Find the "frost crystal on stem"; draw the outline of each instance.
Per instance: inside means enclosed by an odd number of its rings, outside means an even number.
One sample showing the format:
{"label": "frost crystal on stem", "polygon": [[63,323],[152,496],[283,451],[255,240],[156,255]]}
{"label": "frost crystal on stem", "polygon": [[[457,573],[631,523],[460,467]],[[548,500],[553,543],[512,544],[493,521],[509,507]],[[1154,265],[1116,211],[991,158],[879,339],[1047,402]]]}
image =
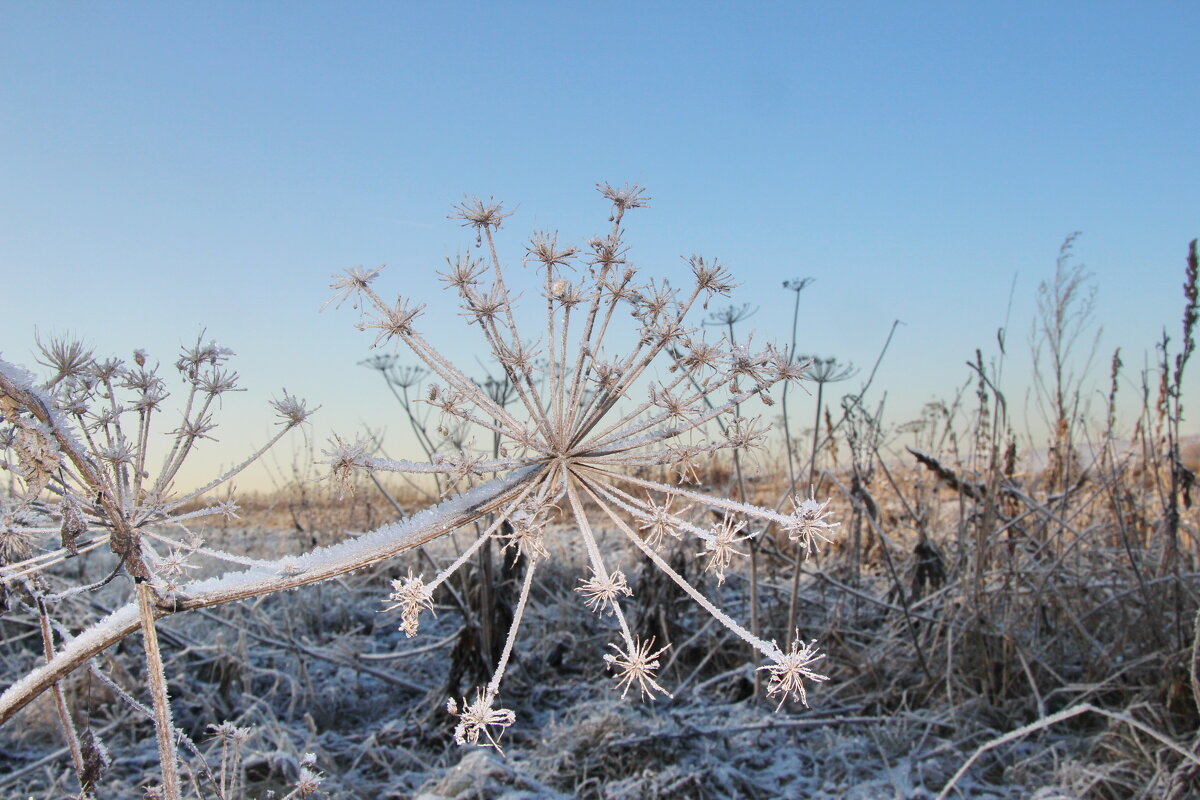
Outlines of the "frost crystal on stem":
{"label": "frost crystal on stem", "polygon": [[[642,696],[667,692],[653,678],[662,649],[633,637],[622,605],[631,594],[623,572],[614,569],[617,554],[603,551],[589,516],[599,516],[712,616],[773,662],[786,657],[776,645],[752,634],[677,573],[656,551],[667,536],[693,543],[707,558],[707,568],[723,583],[749,527],[796,530],[797,518],[681,485],[686,481],[698,487],[700,464],[736,449],[758,446],[765,432],[757,420],[739,415],[742,404],[761,398],[778,382],[799,379],[803,370],[774,348],[753,349],[747,341],[705,340],[688,321],[691,313],[734,287],[727,269],[717,261],[696,256],[686,259],[695,281],[685,287],[643,277],[627,257],[623,224],[626,213],[649,204],[641,186],[597,186],[610,205],[610,230],[579,248],[561,244],[555,232],[535,232],[521,258],[540,289],[527,295],[545,312],[540,323],[527,327],[494,240],[508,215],[498,201],[467,198],[449,215],[473,231],[481,256],[449,258],[441,279],[457,296],[467,324],[482,337],[506,389],[503,402],[442,355],[421,330],[415,307],[387,301],[374,289],[376,271],[351,270],[334,280],[335,302],[352,299],[363,315],[360,327],[404,347],[437,381],[423,399],[443,416],[439,431],[461,431],[451,452],[433,448],[428,462],[399,461],[372,457],[359,447],[338,440],[326,455],[336,477],[344,482],[357,469],[438,476],[440,485],[462,493],[491,478],[512,482],[513,493],[486,511],[492,516],[457,560],[417,591],[408,582],[396,581],[391,599],[401,608],[408,633],[432,592],[490,541],[503,541],[526,567],[524,584],[493,680],[470,704],[448,706],[460,718],[456,735],[461,742],[496,744],[486,729],[513,723],[512,713],[491,707],[517,634],[536,568],[546,557],[551,537],[582,545],[590,572],[577,587],[589,608],[614,622],[619,643],[606,658],[625,694],[636,684]],[[483,432],[494,446],[486,456],[464,446],[472,432]],[[695,524],[695,518],[712,513],[724,520],[711,531]],[[823,506],[809,525],[830,533]],[[545,525],[550,514],[562,514],[562,526]],[[633,336],[616,333],[631,323]]]}

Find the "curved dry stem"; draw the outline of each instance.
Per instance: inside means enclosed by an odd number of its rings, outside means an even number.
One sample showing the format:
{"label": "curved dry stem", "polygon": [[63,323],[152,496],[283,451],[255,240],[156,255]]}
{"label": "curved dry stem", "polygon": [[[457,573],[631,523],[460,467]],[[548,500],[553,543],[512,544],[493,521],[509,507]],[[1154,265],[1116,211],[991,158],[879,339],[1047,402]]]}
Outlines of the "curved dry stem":
{"label": "curved dry stem", "polygon": [[[399,523],[388,525],[359,537],[271,563],[278,571],[257,568],[187,585],[170,606],[156,605],[155,617],[267,595],[332,578],[373,564],[441,537],[500,508],[521,492],[525,485],[536,478],[544,467],[534,466],[488,482]],[[73,639],[46,664],[28,673],[0,695],[0,725],[9,720],[14,714],[95,655],[140,629],[137,603],[131,603],[115,611]]]}

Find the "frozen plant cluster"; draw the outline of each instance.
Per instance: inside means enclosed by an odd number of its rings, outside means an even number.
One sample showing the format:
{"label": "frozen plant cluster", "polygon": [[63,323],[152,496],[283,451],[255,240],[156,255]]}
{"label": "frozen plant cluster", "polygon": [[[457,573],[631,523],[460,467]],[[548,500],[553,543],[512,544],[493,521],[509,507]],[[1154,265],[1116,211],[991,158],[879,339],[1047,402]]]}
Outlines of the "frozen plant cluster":
{"label": "frozen plant cluster", "polygon": [[[213,415],[222,395],[237,390],[238,375],[226,366],[233,351],[201,338],[183,349],[174,366],[185,392],[179,417],[163,408],[170,388],[144,350],[135,351],[130,363],[118,358],[98,359],[79,341],[60,337],[38,345],[51,377],[41,384],[25,369],[0,360],[0,464],[21,478],[21,491],[4,513],[0,566],[8,586],[72,555],[107,545],[120,559],[108,580],[122,570],[164,592],[176,591],[190,567],[189,558],[198,551],[209,553],[187,523],[210,515],[234,516],[238,509],[232,498],[185,510],[228,483],[311,414],[303,402],[286,393],[272,404],[281,419],[281,428],[268,442],[232,469],[197,489],[176,496],[172,488],[178,473],[199,442],[209,438],[216,425]],[[30,557],[32,545],[40,536],[59,534],[61,548]],[[163,424],[174,425],[161,443],[154,430]],[[179,531],[174,537],[161,533],[163,529]]]}
{"label": "frozen plant cluster", "polygon": [[[39,617],[47,671],[55,664],[56,638],[65,643],[64,652],[93,640],[129,615],[140,624],[163,780],[156,791],[168,800],[180,798],[176,745],[180,735],[173,722],[155,620],[175,604],[197,553],[246,566],[253,560],[208,549],[188,524],[197,518],[237,514],[231,494],[224,501],[204,502],[207,494],[225,485],[311,414],[304,403],[286,393],[272,404],[282,419],[280,429],[265,445],[229,471],[193,491],[176,495],[172,485],[187,459],[215,427],[213,413],[223,395],[236,390],[238,375],[227,367],[232,351],[199,336],[194,345],[184,348],[174,366],[185,393],[178,417],[164,406],[171,390],[145,351],[134,351],[131,363],[117,358],[98,359],[81,342],[56,337],[38,345],[51,377],[40,385],[28,371],[0,359],[0,468],[19,476],[15,498],[0,498],[0,609],[16,602]],[[135,581],[136,605],[113,613],[106,621],[73,638],[53,615],[66,597],[100,589],[123,572]],[[52,685],[60,721],[84,797],[108,762],[90,730],[79,733],[60,686]],[[108,574],[55,592],[43,572],[69,557],[107,545],[117,558]],[[37,670],[10,685],[0,699],[0,720],[16,709],[4,702],[33,679]],[[175,425],[163,438],[154,434],[163,422]],[[43,545],[57,533],[60,547]]]}
{"label": "frozen plant cluster", "polygon": [[[734,286],[725,266],[699,256],[688,257],[691,285],[679,290],[658,279],[644,280],[629,259],[622,226],[626,213],[648,203],[640,186],[598,186],[611,205],[611,229],[582,248],[559,244],[557,234],[538,232],[529,240],[525,264],[538,270],[543,318],[534,331],[518,330],[520,313],[497,252],[495,235],[508,215],[496,201],[466,200],[451,215],[473,231],[480,258],[468,253],[449,260],[441,279],[456,293],[469,325],[474,326],[510,384],[520,410],[511,411],[449,361],[419,332],[422,307],[402,297],[390,303],[373,288],[382,268],[352,268],[334,278],[335,303],[352,301],[362,314],[358,327],[375,335],[373,346],[401,343],[438,378],[423,399],[441,412],[443,425],[472,425],[498,438],[497,458],[467,449],[433,455],[428,463],[372,457],[364,444],[336,441],[326,455],[335,474],[347,479],[354,470],[444,475],[444,485],[460,487],[499,473],[516,479],[516,487],[462,556],[429,581],[413,575],[395,580],[389,608],[400,610],[402,632],[415,636],[421,612],[432,607],[432,593],[491,539],[515,550],[525,572],[511,626],[490,683],[475,690],[474,700],[448,700],[448,710],[458,718],[456,741],[494,746],[516,715],[498,706],[500,687],[537,569],[548,557],[547,536],[568,537],[585,550],[589,570],[577,588],[589,610],[615,618],[615,641],[604,658],[624,694],[635,688],[643,697],[668,693],[654,678],[667,645],[632,635],[623,606],[632,589],[597,541],[597,525],[611,525],[698,604],[767,659],[768,695],[808,702],[804,682],[827,680],[814,666],[823,656],[813,643],[794,642],[787,651],[747,630],[676,572],[658,551],[668,539],[693,541],[719,585],[751,539],[768,526],[778,526],[807,555],[836,528],[825,503],[794,497],[794,513],[785,514],[711,494],[687,484],[700,461],[722,451],[756,447],[766,433],[757,420],[739,416],[740,405],[756,397],[770,405],[769,391],[777,383],[802,379],[806,366],[771,345],[758,351],[724,338],[710,342],[686,322],[690,313]],[[631,345],[619,350],[611,342],[631,321],[637,333]],[[714,513],[719,522],[710,529],[694,523],[692,509]],[[664,481],[646,477],[656,471],[670,476]]]}

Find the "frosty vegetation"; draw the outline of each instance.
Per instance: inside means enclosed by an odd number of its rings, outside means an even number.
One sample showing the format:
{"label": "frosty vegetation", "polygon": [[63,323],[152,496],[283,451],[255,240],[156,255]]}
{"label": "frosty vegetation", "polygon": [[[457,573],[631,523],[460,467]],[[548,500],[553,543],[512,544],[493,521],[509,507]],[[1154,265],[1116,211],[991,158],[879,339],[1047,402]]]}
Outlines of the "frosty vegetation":
{"label": "frosty vegetation", "polygon": [[[530,796],[616,800],[651,797],[984,798],[1191,798],[1200,793],[1200,510],[1194,501],[1200,446],[1185,424],[1184,378],[1200,309],[1200,258],[1194,241],[1187,250],[1182,321],[1132,373],[1116,349],[1095,392],[1082,345],[1092,341],[1093,280],[1066,244],[1037,297],[1030,400],[1045,420],[1044,432],[1027,430],[1002,379],[1015,347],[1003,328],[991,349],[976,349],[957,393],[910,420],[888,421],[875,367],[860,370],[831,354],[798,356],[803,278],[782,283],[796,295],[787,347],[759,346],[739,327],[755,309],[725,303],[733,281],[720,263],[693,255],[666,282],[640,274],[626,252],[625,226],[647,199],[639,187],[603,187],[610,218],[601,237],[571,247],[550,232],[509,240],[502,205],[468,198],[450,214],[471,239],[439,274],[461,312],[443,326],[414,301],[392,295],[388,271],[354,268],[335,276],[329,305],[358,325],[399,408],[356,435],[292,446],[293,472],[270,495],[233,497],[230,485],[240,470],[304,423],[310,408],[284,391],[272,405],[280,427],[243,464],[193,491],[177,491],[182,466],[214,431],[223,396],[239,387],[230,351],[202,336],[160,369],[148,353],[106,360],[70,338],[40,339],[38,375],[0,360],[0,796],[251,798]],[[422,455],[408,462],[387,457],[378,429],[410,425]],[[437,347],[468,336],[491,355],[474,366],[450,362]]]}
{"label": "frosty vegetation", "polygon": [[[481,255],[450,259],[442,280],[458,295],[467,319],[499,365],[516,402],[513,411],[442,356],[421,331],[421,306],[402,297],[389,302],[374,288],[381,269],[349,269],[332,283],[334,305],[350,302],[362,312],[358,327],[375,335],[373,346],[404,346],[439,379],[423,399],[442,416],[441,427],[468,426],[496,437],[494,453],[433,450],[425,463],[378,458],[366,441],[333,440],[325,456],[333,481],[348,482],[357,472],[435,474],[445,492],[441,502],[396,524],[308,553],[272,561],[212,549],[188,527],[193,519],[238,513],[234,500],[205,501],[310,415],[308,407],[285,392],[273,405],[282,422],[278,434],[231,471],[190,492],[175,493],[172,482],[197,443],[211,432],[218,399],[238,386],[228,349],[198,340],[174,365],[184,392],[181,417],[168,422],[161,408],[171,388],[145,352],[137,351],[132,362],[98,359],[79,342],[55,339],[40,346],[49,377],[40,381],[22,368],[0,361],[0,447],[5,467],[20,477],[20,493],[4,501],[0,567],[6,601],[27,608],[42,621],[45,664],[20,677],[0,697],[0,724],[43,692],[53,691],[82,792],[87,795],[108,758],[90,733],[78,736],[57,682],[76,668],[100,671],[93,657],[137,629],[142,633],[163,781],[153,792],[170,800],[181,797],[178,742],[194,748],[174,725],[154,620],[169,614],[278,592],[369,566],[479,520],[480,533],[452,564],[434,574],[397,577],[383,602],[407,637],[416,635],[438,589],[484,545],[494,542],[510,551],[524,569],[519,598],[490,682],[446,703],[457,743],[496,746],[516,714],[500,706],[501,686],[538,568],[550,557],[546,539],[557,536],[586,552],[587,573],[577,577],[580,610],[611,620],[613,640],[603,658],[621,695],[669,695],[655,674],[670,643],[638,637],[628,623],[624,604],[636,602],[626,577],[597,542],[597,526],[612,526],[675,585],[761,657],[769,697],[806,703],[809,684],[826,680],[816,642],[769,642],[727,614],[675,570],[659,552],[666,542],[689,541],[720,585],[770,525],[784,532],[805,557],[837,530],[826,501],[795,496],[790,514],[713,494],[694,484],[698,462],[722,451],[744,451],[761,444],[766,428],[740,411],[753,397],[769,404],[773,386],[803,378],[807,363],[778,348],[704,336],[690,318],[734,285],[721,263],[698,256],[688,258],[693,283],[681,290],[642,276],[628,259],[622,226],[626,213],[647,204],[642,188],[599,186],[611,205],[610,230],[580,247],[560,245],[555,234],[534,233],[523,267],[540,272],[542,317],[516,306],[493,238],[507,216],[498,203],[469,199],[452,214],[472,231]],[[136,590],[130,603],[76,636],[53,615],[62,598],[97,590],[121,574],[133,578]],[[113,570],[65,590],[51,591],[41,573],[71,555],[106,546],[118,557]],[[201,558],[234,565],[226,576],[193,582],[188,576]],[[306,766],[290,797],[316,792],[321,776]],[[219,737],[236,744],[238,727],[213,722]],[[631,325],[635,335],[623,351],[611,342],[626,339]],[[62,546],[47,550],[41,543],[52,534]]]}

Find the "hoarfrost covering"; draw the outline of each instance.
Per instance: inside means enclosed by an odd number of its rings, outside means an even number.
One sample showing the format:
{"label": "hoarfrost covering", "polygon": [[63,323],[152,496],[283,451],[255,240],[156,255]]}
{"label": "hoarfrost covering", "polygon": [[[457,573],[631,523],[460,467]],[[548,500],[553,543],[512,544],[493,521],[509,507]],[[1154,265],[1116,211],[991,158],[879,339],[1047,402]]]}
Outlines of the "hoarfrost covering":
{"label": "hoarfrost covering", "polygon": [[[500,501],[538,472],[538,467],[529,467],[490,481],[403,520],[330,546],[318,548],[298,556],[286,556],[246,570],[183,585],[178,595],[178,611],[201,607],[295,587],[331,578],[376,562],[454,529],[468,521],[481,509]],[[131,602],[113,612],[65,644],[50,662],[31,671],[0,694],[0,723],[8,718],[54,681],[62,678],[81,661],[96,654],[137,629],[139,625],[136,603]]]}

